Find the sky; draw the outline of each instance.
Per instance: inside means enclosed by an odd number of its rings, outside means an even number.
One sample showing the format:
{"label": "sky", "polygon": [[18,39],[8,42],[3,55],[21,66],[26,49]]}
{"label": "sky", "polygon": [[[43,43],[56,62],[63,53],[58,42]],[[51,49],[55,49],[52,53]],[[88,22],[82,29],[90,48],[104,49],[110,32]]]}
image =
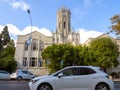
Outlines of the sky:
{"label": "sky", "polygon": [[[80,35],[80,42],[83,43],[89,38],[94,38],[100,35],[109,31],[111,23],[110,18],[114,16],[115,15],[120,13],[120,0],[0,0],[0,32],[3,30],[4,26],[8,26],[9,31],[11,38],[17,41],[17,35],[24,35],[30,33],[31,31],[30,27],[31,27],[30,15],[31,15],[32,23],[32,31],[34,31],[36,30],[48,36],[50,36],[52,31],[56,32],[56,25],[57,11],[63,6],[71,10],[71,27],[75,32],[79,31]],[[30,14],[27,13],[28,8],[30,10]]]}

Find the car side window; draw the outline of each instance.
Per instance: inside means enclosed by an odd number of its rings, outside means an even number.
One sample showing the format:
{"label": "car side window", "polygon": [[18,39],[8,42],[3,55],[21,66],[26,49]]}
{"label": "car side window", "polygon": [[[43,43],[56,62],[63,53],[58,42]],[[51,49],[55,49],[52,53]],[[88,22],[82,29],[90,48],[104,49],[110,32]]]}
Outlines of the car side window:
{"label": "car side window", "polygon": [[27,73],[30,75],[34,75],[32,73],[28,71]]}
{"label": "car side window", "polygon": [[78,69],[76,68],[71,68],[64,70],[63,73],[64,76],[74,76],[78,75]]}
{"label": "car side window", "polygon": [[22,73],[27,74],[27,71],[22,71]]}
{"label": "car side window", "polygon": [[3,71],[0,72],[0,73],[7,74],[9,74],[7,72]]}
{"label": "car side window", "polygon": [[87,75],[97,73],[95,71],[90,68],[80,68],[80,75]]}

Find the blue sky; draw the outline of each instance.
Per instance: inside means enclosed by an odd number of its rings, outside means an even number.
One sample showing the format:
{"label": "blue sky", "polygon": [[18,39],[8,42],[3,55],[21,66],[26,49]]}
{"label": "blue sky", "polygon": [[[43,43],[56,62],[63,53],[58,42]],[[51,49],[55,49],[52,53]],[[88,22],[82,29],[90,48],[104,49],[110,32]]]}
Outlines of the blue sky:
{"label": "blue sky", "polygon": [[[33,25],[36,28],[40,30],[42,31],[40,32],[45,32],[42,30],[49,30],[51,33],[52,29],[54,32],[56,29],[56,16],[57,10],[63,6],[70,9],[71,11],[71,21],[72,27],[75,31],[80,30],[85,33],[82,35],[82,38],[86,38],[87,36],[92,37],[93,35],[96,36],[95,34],[99,35],[103,33],[107,32],[110,30],[109,27],[111,24],[110,18],[115,15],[120,13],[120,0],[0,0],[0,27],[3,28],[3,26],[7,25],[11,26],[9,31],[12,33],[11,36],[16,39],[16,36],[13,36],[21,33],[25,33],[26,28],[29,26],[30,26],[30,21],[29,16],[26,10],[29,9],[31,10],[31,14]],[[89,34],[92,32],[94,34]]]}

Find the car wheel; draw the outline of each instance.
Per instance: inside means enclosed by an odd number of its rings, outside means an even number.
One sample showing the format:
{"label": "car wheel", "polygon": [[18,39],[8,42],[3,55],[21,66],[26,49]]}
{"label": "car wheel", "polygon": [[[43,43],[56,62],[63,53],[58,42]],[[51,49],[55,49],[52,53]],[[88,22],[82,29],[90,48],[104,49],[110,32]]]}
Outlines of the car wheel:
{"label": "car wheel", "polygon": [[17,78],[18,81],[22,80],[22,78],[23,77],[19,76]]}
{"label": "car wheel", "polygon": [[52,90],[52,89],[51,85],[50,85],[46,83],[42,84],[38,87],[38,89],[36,90]]}
{"label": "car wheel", "polygon": [[95,90],[110,90],[107,84],[103,83],[101,83],[97,85]]}

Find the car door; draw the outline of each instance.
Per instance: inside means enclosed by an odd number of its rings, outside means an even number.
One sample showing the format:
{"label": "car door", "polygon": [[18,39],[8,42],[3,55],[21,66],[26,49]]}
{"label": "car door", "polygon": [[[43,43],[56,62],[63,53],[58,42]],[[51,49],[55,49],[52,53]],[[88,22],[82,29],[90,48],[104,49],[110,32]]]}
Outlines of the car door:
{"label": "car door", "polygon": [[0,79],[2,79],[2,74],[0,70]]}
{"label": "car door", "polygon": [[23,73],[24,79],[32,79],[33,78],[33,74],[28,71],[22,71]]}
{"label": "car door", "polygon": [[10,74],[9,73],[5,71],[1,71],[1,79],[10,79]]}
{"label": "car door", "polygon": [[29,79],[28,74],[27,76],[27,71],[21,71],[22,78],[25,79]]}
{"label": "car door", "polygon": [[[73,73],[73,71],[76,71],[72,68],[71,68],[64,70],[64,71],[59,73],[58,75],[58,77],[55,81],[55,86],[56,90],[79,90],[79,83],[78,76]],[[61,76],[60,78],[59,76],[60,74]]]}
{"label": "car door", "polygon": [[79,82],[80,90],[91,90],[89,89],[93,86],[91,86],[93,82],[94,83],[93,77],[96,72],[93,70],[89,68],[79,68],[79,75],[80,73],[78,80],[79,78]]}
{"label": "car door", "polygon": [[10,74],[8,72],[4,71],[3,72],[3,78],[6,79],[10,79]]}
{"label": "car door", "polygon": [[31,72],[27,71],[28,79],[32,79],[34,76]]}

